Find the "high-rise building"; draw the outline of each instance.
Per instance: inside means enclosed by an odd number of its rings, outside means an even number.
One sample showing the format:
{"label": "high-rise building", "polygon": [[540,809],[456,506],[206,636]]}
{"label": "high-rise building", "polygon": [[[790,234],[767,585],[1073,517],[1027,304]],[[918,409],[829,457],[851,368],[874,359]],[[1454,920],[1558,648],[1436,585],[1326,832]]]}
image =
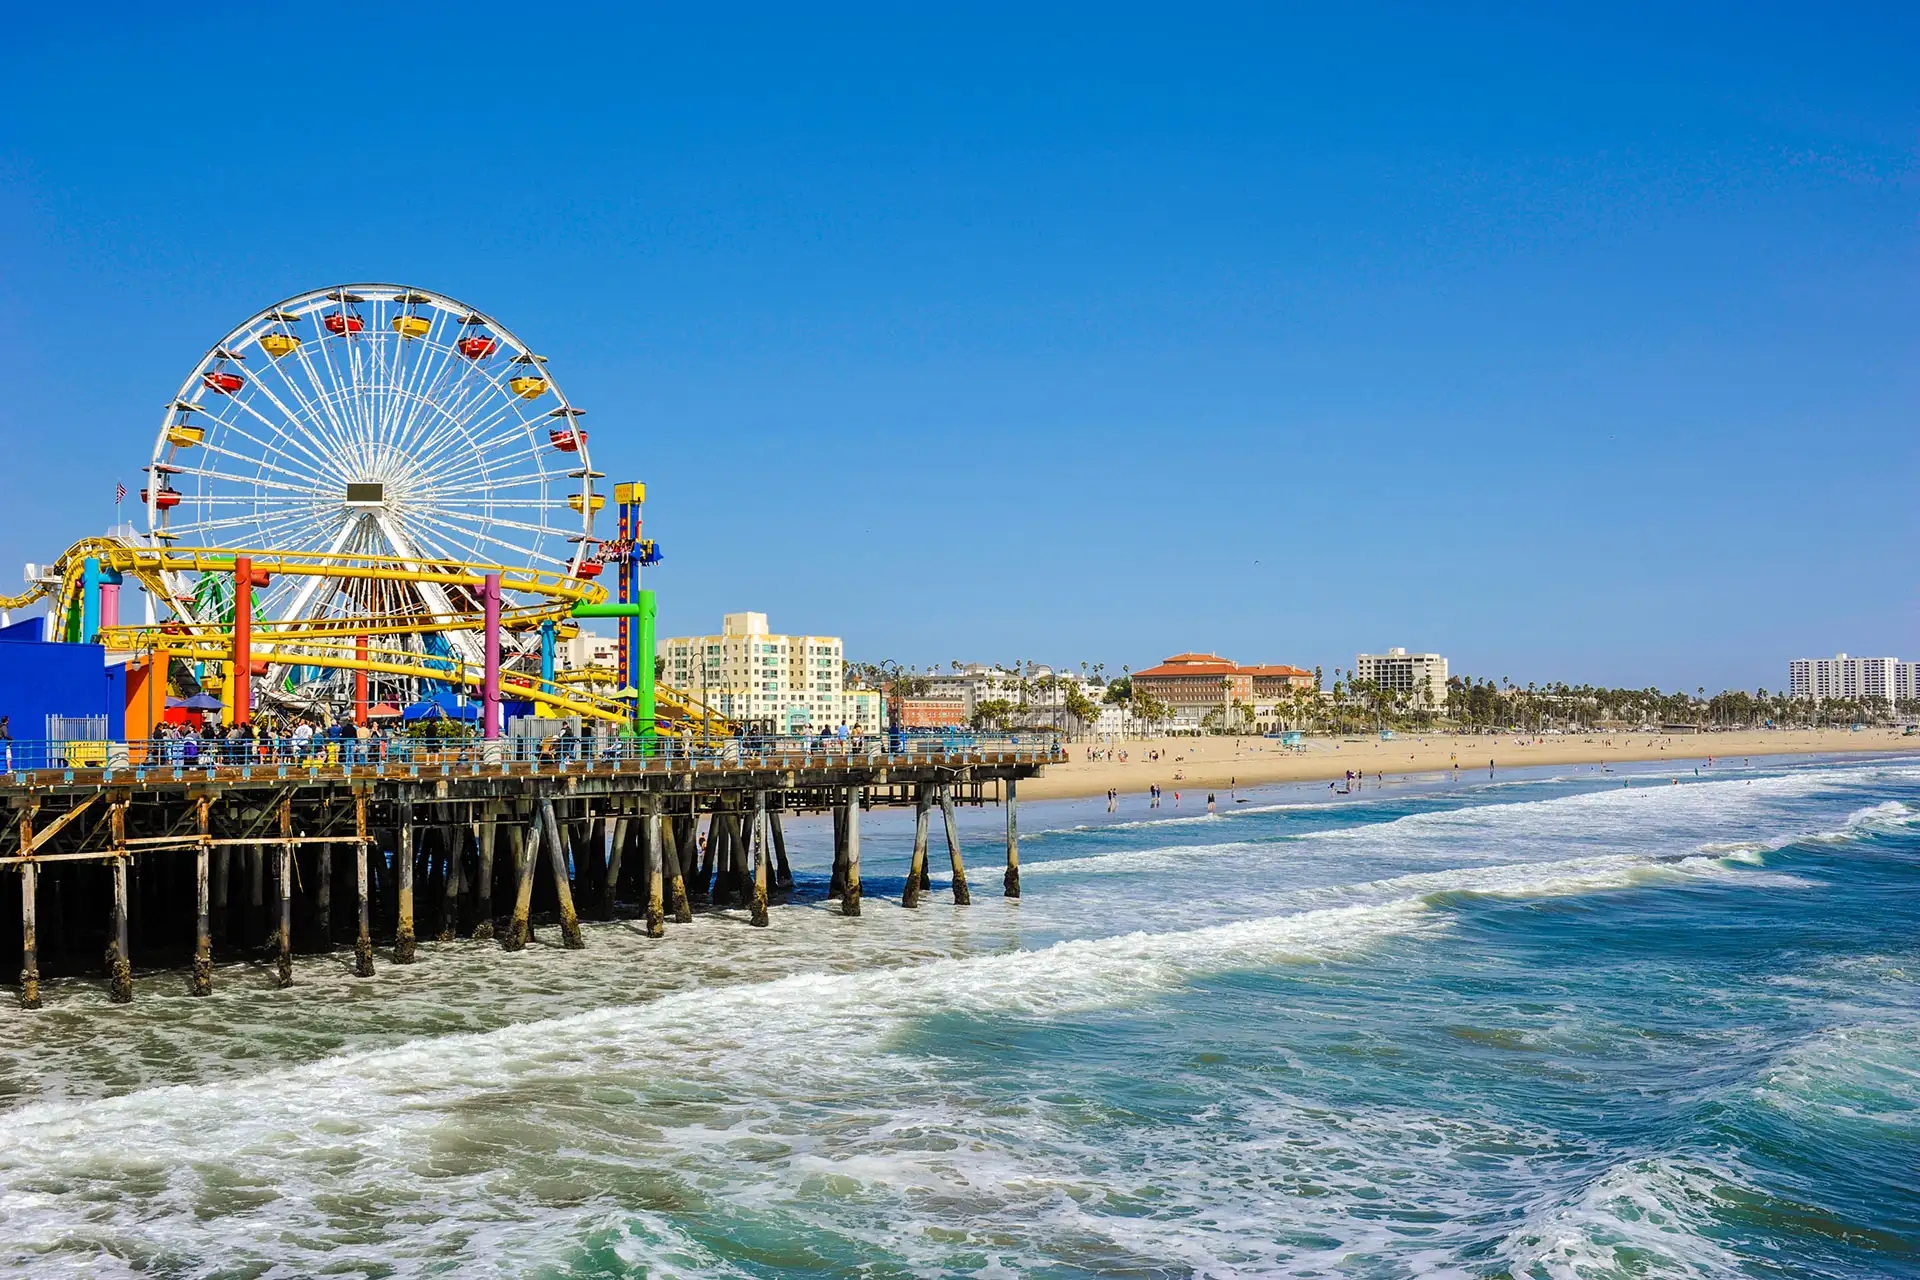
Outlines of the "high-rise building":
{"label": "high-rise building", "polygon": [[1794,660],[1789,663],[1789,693],[1791,697],[1821,701],[1832,699],[1895,702],[1920,696],[1920,663],[1903,662],[1895,658],[1862,658],[1840,653],[1831,658],[1813,658]]}
{"label": "high-rise building", "polygon": [[721,634],[670,638],[658,641],[658,654],[664,661],[663,681],[704,701],[721,715],[779,733],[819,732],[845,725],[853,732],[874,733],[884,727],[880,692],[844,687],[844,648],[840,636],[771,634],[765,613],[745,612],[725,614]]}
{"label": "high-rise building", "polygon": [[1382,654],[1357,654],[1354,670],[1356,679],[1370,681],[1388,690],[1406,694],[1416,706],[1437,707],[1445,702],[1447,690],[1448,664],[1444,657],[1435,653],[1410,653],[1404,648],[1395,647]]}

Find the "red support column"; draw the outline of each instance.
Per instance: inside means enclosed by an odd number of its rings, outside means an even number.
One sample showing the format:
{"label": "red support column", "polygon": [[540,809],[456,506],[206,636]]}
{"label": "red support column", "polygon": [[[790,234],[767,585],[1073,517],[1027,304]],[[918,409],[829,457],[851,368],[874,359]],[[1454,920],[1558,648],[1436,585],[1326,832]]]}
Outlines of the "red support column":
{"label": "red support column", "polygon": [[[364,665],[355,671],[355,724],[363,727],[369,725],[369,674]],[[369,658],[369,641],[367,635],[360,635],[355,638],[355,660],[364,664]]]}

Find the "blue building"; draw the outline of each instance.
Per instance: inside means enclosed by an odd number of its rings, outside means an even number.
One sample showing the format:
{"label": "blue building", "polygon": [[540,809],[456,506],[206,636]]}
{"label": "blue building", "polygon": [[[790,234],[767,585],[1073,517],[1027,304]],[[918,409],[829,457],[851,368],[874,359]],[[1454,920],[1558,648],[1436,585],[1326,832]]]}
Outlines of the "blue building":
{"label": "blue building", "polygon": [[35,617],[0,629],[0,716],[6,717],[12,738],[11,768],[42,768],[58,763],[65,753],[57,746],[49,751],[48,738],[102,737],[112,741],[125,738],[125,666],[107,664],[104,646],[43,641],[43,620]]}

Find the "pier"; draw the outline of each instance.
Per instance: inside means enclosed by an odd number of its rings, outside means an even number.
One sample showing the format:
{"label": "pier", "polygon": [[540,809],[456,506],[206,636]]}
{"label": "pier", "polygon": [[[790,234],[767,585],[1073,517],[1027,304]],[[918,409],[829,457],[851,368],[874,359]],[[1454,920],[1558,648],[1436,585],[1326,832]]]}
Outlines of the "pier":
{"label": "pier", "polygon": [[[195,996],[212,993],[215,961],[253,960],[269,967],[281,986],[295,981],[297,959],[351,949],[355,974],[372,979],[381,963],[414,964],[419,937],[496,939],[507,950],[525,949],[536,926],[556,928],[569,949],[587,945],[579,922],[634,917],[656,939],[700,909],[745,908],[760,927],[793,887],[782,819],[793,814],[832,814],[834,859],[829,896],[848,917],[862,914],[862,857],[895,859],[907,870],[902,906],[926,901],[930,832],[937,810],[951,866],[954,904],[971,901],[955,808],[1000,802],[1007,814],[1001,893],[1019,898],[1017,783],[1066,758],[1050,738],[974,739],[899,739],[866,751],[775,740],[710,747],[627,741],[581,757],[488,758],[467,748],[363,763],[330,758],[245,760],[197,767],[145,760],[149,744],[104,744],[102,765],[18,770],[0,774],[7,807],[0,865],[18,874],[21,907],[16,928],[7,912],[0,947],[19,948],[19,1005],[40,1007],[42,977],[101,976],[115,1002],[134,999],[136,961],[146,983],[182,981]],[[912,808],[916,818],[910,850],[862,849],[861,814],[873,808]]]}

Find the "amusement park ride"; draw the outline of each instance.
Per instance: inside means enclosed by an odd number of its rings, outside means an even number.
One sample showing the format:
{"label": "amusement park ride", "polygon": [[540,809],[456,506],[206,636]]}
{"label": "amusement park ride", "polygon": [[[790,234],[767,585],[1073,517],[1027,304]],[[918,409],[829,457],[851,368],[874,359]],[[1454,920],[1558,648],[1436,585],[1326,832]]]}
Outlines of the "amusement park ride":
{"label": "amusement park ride", "polygon": [[[368,718],[371,707],[451,693],[478,699],[483,739],[503,734],[503,707],[616,723],[642,739],[726,729],[704,705],[654,681],[654,596],[640,587],[640,568],[660,560],[655,543],[640,537],[644,484],[615,484],[616,537],[594,536],[605,506],[580,417],[541,356],[493,318],[442,294],[387,283],[317,289],[265,308],[214,344],[167,404],[140,494],[147,529],[77,542],[0,610],[49,601],[49,639],[94,643],[129,655],[151,703],[191,673],[204,692],[217,692],[227,723],[244,724],[261,709],[291,716]],[[618,618],[620,665],[615,688],[556,678],[555,643],[583,618]],[[129,625],[119,617],[119,587],[131,576],[147,593],[145,622]],[[617,588],[613,601],[599,577],[611,567]]]}

